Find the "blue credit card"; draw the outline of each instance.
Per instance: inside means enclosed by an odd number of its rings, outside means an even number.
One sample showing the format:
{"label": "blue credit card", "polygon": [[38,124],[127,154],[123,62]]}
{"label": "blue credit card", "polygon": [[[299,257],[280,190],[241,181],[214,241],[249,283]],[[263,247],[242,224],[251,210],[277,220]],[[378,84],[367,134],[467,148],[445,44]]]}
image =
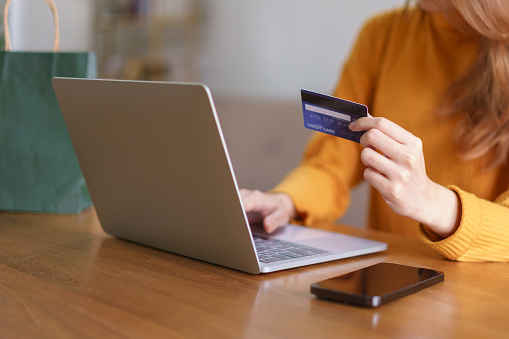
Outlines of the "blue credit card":
{"label": "blue credit card", "polygon": [[351,131],[348,126],[352,122],[362,117],[368,117],[368,108],[364,105],[323,94],[302,89],[301,91],[304,125],[307,128],[339,137],[353,141],[358,142],[365,131],[357,132]]}

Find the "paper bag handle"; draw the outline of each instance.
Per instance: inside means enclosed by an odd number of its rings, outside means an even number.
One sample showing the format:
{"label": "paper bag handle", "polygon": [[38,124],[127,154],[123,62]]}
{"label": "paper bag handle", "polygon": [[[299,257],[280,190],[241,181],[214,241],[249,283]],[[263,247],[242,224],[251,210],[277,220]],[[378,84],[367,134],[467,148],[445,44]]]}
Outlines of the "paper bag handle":
{"label": "paper bag handle", "polygon": [[[53,52],[58,52],[60,45],[60,40],[59,19],[58,12],[54,0],[44,0],[50,7],[54,19],[55,37],[54,43]],[[6,51],[10,51],[11,49],[10,33],[8,23],[8,18],[9,8],[11,0],[6,0],[4,11],[4,26],[5,48]]]}

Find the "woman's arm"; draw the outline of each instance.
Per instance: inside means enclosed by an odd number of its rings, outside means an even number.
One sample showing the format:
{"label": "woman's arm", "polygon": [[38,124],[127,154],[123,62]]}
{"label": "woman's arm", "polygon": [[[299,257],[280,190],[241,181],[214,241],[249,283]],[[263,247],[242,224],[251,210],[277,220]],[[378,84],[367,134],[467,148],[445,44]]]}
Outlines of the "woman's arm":
{"label": "woman's arm", "polygon": [[453,191],[434,182],[427,177],[426,172],[421,140],[396,124],[384,118],[370,117],[356,120],[349,127],[354,131],[366,131],[360,141],[365,148],[361,154],[361,160],[367,167],[364,173],[365,180],[378,191],[392,210],[399,215],[408,217],[421,223],[437,234],[445,238],[454,233],[458,227],[461,213],[461,207],[458,196]]}
{"label": "woman's arm", "polygon": [[355,131],[366,130],[360,142],[365,148],[361,154],[362,161],[367,167],[364,173],[365,180],[378,190],[392,210],[396,213],[413,219],[421,223],[420,232],[422,238],[426,243],[449,259],[461,261],[509,261],[509,190],[500,195],[495,201],[484,200],[455,186],[444,187],[431,181],[426,174],[421,140],[399,126],[384,118],[362,118],[351,124],[351,129]]}
{"label": "woman's arm", "polygon": [[420,227],[420,234],[425,243],[439,252],[447,258],[451,260],[475,262],[483,261],[504,262],[509,261],[509,190],[506,191],[493,201],[480,198],[473,194],[465,191],[458,187],[452,185],[447,187],[456,193],[459,197],[461,201],[461,219],[458,227],[455,233],[445,239],[433,233],[430,229],[423,226]]}

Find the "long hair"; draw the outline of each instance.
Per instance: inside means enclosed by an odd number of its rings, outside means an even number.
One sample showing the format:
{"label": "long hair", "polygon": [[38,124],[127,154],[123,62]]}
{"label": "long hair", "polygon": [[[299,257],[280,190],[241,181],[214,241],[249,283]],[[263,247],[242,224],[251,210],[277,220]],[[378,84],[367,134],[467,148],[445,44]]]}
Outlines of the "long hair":
{"label": "long hair", "polygon": [[457,81],[453,82],[445,93],[444,102],[440,111],[447,116],[459,116],[458,137],[460,155],[467,160],[480,158],[489,154],[489,163],[485,163],[486,167],[492,168],[505,163],[509,155],[509,0],[447,0],[440,2],[444,14],[452,24],[468,34],[473,34],[479,37],[480,43],[477,57],[468,73]]}

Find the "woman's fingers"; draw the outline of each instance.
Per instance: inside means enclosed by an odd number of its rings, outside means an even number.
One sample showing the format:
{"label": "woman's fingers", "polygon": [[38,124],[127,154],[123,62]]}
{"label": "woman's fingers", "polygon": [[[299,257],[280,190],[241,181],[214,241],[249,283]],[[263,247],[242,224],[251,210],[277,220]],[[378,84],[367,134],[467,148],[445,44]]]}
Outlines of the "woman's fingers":
{"label": "woman's fingers", "polygon": [[373,129],[379,130],[390,138],[399,143],[405,144],[411,140],[414,136],[414,135],[395,123],[389,120],[382,117],[364,117],[357,120],[350,124],[350,129],[353,131],[365,131]]}
{"label": "woman's fingers", "polygon": [[394,163],[390,159],[373,149],[368,147],[364,149],[361,153],[361,160],[367,167],[377,171],[378,172],[387,177],[391,177],[393,172],[395,169]]}
{"label": "woman's fingers", "polygon": [[285,193],[266,193],[255,190],[251,190],[241,189],[240,192],[244,208],[250,222],[256,223],[263,222],[264,228],[268,233],[272,232],[281,226],[286,225],[295,214],[295,209],[292,201]]}
{"label": "woman's fingers", "polygon": [[276,230],[276,229],[289,223],[290,219],[290,218],[286,212],[282,209],[278,208],[279,209],[275,209],[264,218],[263,223],[264,228],[266,232],[271,233]]}
{"label": "woman's fingers", "polygon": [[[419,161],[422,156],[423,149],[421,140],[395,123],[383,118],[360,118],[350,125],[353,131],[366,130],[360,141],[365,148],[370,148],[381,152],[384,156],[398,164],[409,168],[423,165]],[[367,166],[372,166],[387,175],[395,174],[399,174],[399,169],[392,167],[392,168],[385,163],[385,167],[380,167],[374,163],[365,161],[365,159],[378,160],[379,164],[383,159],[368,152],[364,156],[369,155],[369,157],[365,157],[363,161]]]}
{"label": "woman's fingers", "polygon": [[426,220],[425,210],[429,210],[429,206],[433,205],[433,198],[428,193],[432,184],[426,174],[422,145],[421,140],[395,123],[383,118],[361,118],[352,123],[350,127],[353,131],[366,131],[360,140],[361,144],[365,147],[361,154],[361,160],[367,167],[364,176],[368,183],[378,190],[391,209],[398,214],[410,217],[416,220]]}

